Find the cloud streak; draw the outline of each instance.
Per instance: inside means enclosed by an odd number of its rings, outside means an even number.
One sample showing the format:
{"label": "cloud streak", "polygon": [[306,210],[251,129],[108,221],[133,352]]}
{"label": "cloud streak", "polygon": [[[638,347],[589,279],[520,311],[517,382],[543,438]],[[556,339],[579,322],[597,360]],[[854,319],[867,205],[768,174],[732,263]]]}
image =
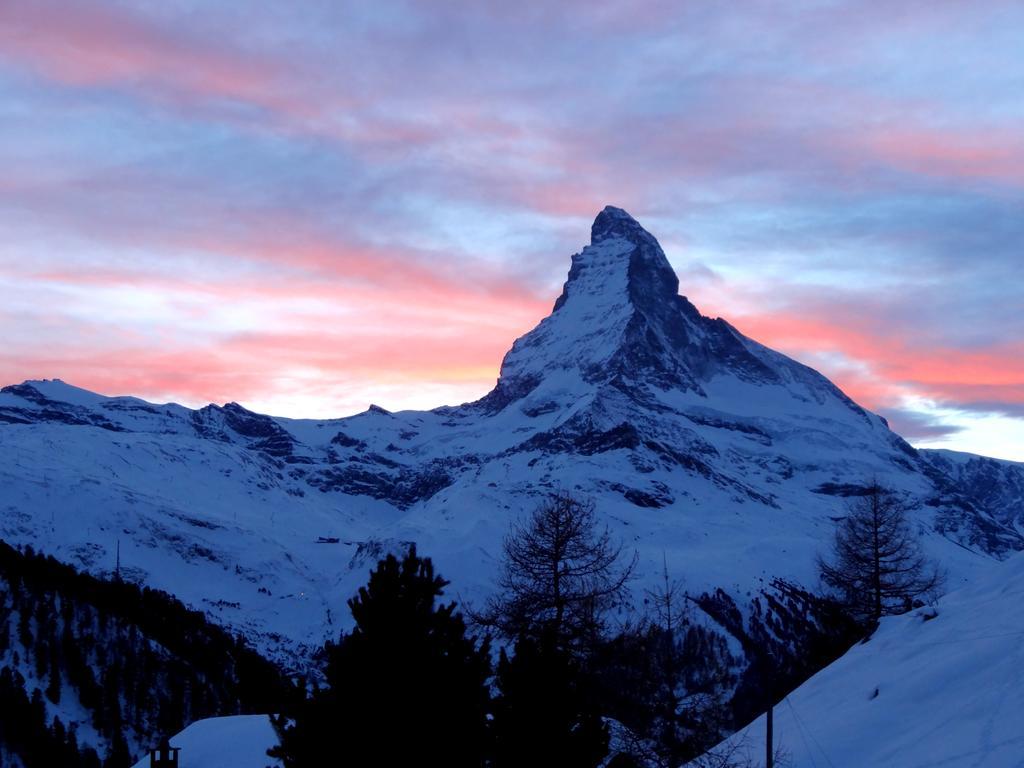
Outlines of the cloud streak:
{"label": "cloud streak", "polygon": [[[9,294],[0,371],[5,380],[57,375],[100,390],[160,394],[187,400],[239,398],[320,414],[366,402],[383,390],[401,406],[407,382],[441,401],[483,394],[511,340],[545,314],[594,213],[608,202],[626,207],[661,238],[697,305],[817,367],[921,441],[973,446],[969,423],[944,421],[920,403],[982,418],[1020,419],[1024,401],[1019,296],[1024,188],[1024,113],[1018,94],[1024,71],[1017,38],[1024,11],[1013,2],[943,3],[901,0],[882,9],[862,3],[750,3],[742,15],[705,3],[521,3],[513,10],[475,3],[334,3],[312,0],[280,6],[223,1],[202,8],[134,2],[7,0],[0,5],[0,278]],[[298,387],[310,393],[304,400],[280,399]],[[1024,459],[1024,445],[998,449]]]}

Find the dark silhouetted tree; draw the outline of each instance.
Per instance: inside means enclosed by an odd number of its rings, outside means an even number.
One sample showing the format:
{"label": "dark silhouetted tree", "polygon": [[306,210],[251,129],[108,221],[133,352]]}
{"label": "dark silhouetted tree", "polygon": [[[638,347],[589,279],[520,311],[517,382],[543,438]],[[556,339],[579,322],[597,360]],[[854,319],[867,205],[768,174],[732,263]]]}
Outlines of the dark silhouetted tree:
{"label": "dark silhouetted tree", "polygon": [[629,627],[601,645],[588,664],[597,679],[604,714],[613,718],[621,726],[615,735],[623,766],[627,758],[648,768],[675,768],[719,741],[732,721],[725,695],[734,686],[727,668],[731,663],[726,641],[692,620],[691,602],[679,581],[672,578],[665,563],[660,581],[644,592],[645,615],[639,624]]}
{"label": "dark silhouetted tree", "polygon": [[500,693],[494,704],[494,768],[520,768],[524,766],[558,766],[562,768],[592,768],[601,764],[608,753],[609,735],[590,684],[591,678],[580,669],[579,662],[566,650],[557,648],[553,638],[522,637],[516,644],[514,656],[510,657],[503,651],[498,665],[497,680]]}
{"label": "dark silhouetted tree", "polygon": [[652,693],[650,700],[651,723],[648,732],[651,745],[647,761],[656,765],[674,768],[696,753],[714,744],[726,719],[725,704],[719,693],[724,684],[718,679],[723,671],[712,666],[702,675],[696,672],[697,665],[687,655],[684,642],[691,620],[691,613],[683,585],[669,575],[667,563],[663,563],[662,579],[658,585],[645,591],[646,602],[649,611],[646,638],[652,666]]}
{"label": "dark silhouetted tree", "polygon": [[466,626],[454,603],[438,604],[447,582],[435,573],[430,559],[419,557],[413,547],[401,561],[392,555],[379,562],[366,584],[349,603],[356,627],[336,644],[327,644],[325,676],[328,687],[318,691],[294,713],[294,724],[286,727],[284,718],[278,721],[282,745],[271,753],[282,758],[288,768],[334,765],[358,766],[407,765],[482,766],[485,756],[489,702],[490,657],[487,641],[480,643],[466,634]]}
{"label": "dark silhouetted tree", "polygon": [[917,600],[936,597],[943,583],[943,576],[938,567],[923,555],[918,539],[908,524],[905,505],[893,492],[882,487],[876,482],[867,487],[864,494],[850,504],[847,515],[838,521],[830,559],[818,558],[818,567],[822,581],[833,590],[852,615],[866,624],[874,624],[882,616],[907,612]]}
{"label": "dark silhouetted tree", "polygon": [[627,562],[606,528],[598,527],[593,504],[563,492],[548,497],[523,521],[514,525],[503,543],[504,566],[495,595],[481,619],[515,643],[514,657],[503,652],[496,681],[501,693],[495,703],[493,727],[495,743],[494,762],[495,766],[541,765],[596,766],[607,756],[609,735],[600,713],[603,703],[591,663],[595,650],[606,633],[606,617],[625,597],[637,556]]}
{"label": "dark silhouetted tree", "polygon": [[593,504],[563,492],[554,494],[538,506],[525,521],[514,524],[504,543],[504,568],[498,584],[498,593],[488,606],[486,621],[498,627],[505,636],[514,640],[522,637],[545,638],[560,650],[578,650],[591,644],[603,634],[606,614],[624,599],[637,557],[624,561],[621,545],[614,543],[607,528],[598,528]]}

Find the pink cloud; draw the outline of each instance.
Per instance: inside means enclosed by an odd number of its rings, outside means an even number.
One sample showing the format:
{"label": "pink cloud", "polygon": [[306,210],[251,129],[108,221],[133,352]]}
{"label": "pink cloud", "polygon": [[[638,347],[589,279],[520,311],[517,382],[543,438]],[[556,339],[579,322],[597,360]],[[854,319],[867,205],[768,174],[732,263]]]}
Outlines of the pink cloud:
{"label": "pink cloud", "polygon": [[[956,117],[957,104],[930,103],[901,88],[892,95],[853,68],[822,79],[818,67],[760,67],[779,45],[809,40],[817,51],[863,62],[863,44],[882,29],[878,15],[841,3],[794,15],[809,19],[792,39],[788,12],[777,29],[765,22],[764,50],[750,51],[748,34],[779,11],[759,5],[760,21],[735,24],[736,15],[711,13],[694,57],[740,42],[734,68],[681,78],[686,68],[673,56],[630,57],[641,76],[618,81],[623,62],[615,35],[584,39],[594,58],[542,59],[551,41],[529,37],[535,31],[558,37],[579,9],[498,9],[465,2],[450,15],[422,3],[429,28],[423,38],[376,40],[388,63],[356,70],[363,49],[339,53],[332,70],[305,49],[288,58],[268,47],[259,53],[231,34],[218,39],[193,22],[160,23],[124,6],[93,1],[8,0],[0,3],[0,47],[4,61],[66,86],[115,90],[189,110],[217,109],[217,119],[232,120],[236,104],[260,113],[245,126],[291,139],[295,135],[340,141],[360,188],[396,190],[384,209],[403,206],[409,187],[417,204],[465,204],[538,212],[557,219],[590,217],[606,203],[622,204],[640,216],[652,207],[678,214],[673,191],[698,201],[781,202],[822,189],[844,194],[869,191],[871,201],[889,191],[889,169],[955,183],[945,188],[958,192],[967,180],[1024,185],[1024,139],[973,114]],[[72,333],[81,341],[59,356],[26,349],[0,358],[4,379],[55,374],[106,391],[171,391],[199,400],[248,396],[278,366],[312,367],[331,379],[372,383],[398,375],[485,383],[512,339],[551,307],[530,280],[472,257],[419,246],[413,232],[405,245],[379,245],[315,221],[324,208],[307,215],[237,198],[216,180],[147,167],[52,180],[0,176],[3,201],[44,220],[41,229],[82,234],[105,247],[147,252],[153,263],[135,271],[66,263],[26,274],[40,285],[140,289],[165,296],[182,318],[207,312],[197,296],[213,305],[266,304],[288,322],[288,328],[211,335],[157,350],[138,341],[141,331],[100,324],[69,329],[50,316],[48,340]],[[950,402],[1024,402],[1019,346],[994,344],[990,349],[923,348],[905,330],[881,328],[863,316],[810,307],[800,316],[750,305],[737,322],[759,340],[815,362],[832,353],[852,363],[825,371],[870,407],[883,407],[909,392]],[[468,40],[489,24],[516,28],[492,41],[506,54],[528,38],[538,56],[535,75],[522,81],[502,70],[503,58],[439,48],[438,28],[472,15],[460,33]],[[587,21],[588,32],[651,31],[675,5],[602,4]],[[934,3],[915,3],[892,18],[904,32],[933,15]],[[311,301],[347,309],[347,317],[302,305]]]}
{"label": "pink cloud", "polygon": [[388,384],[398,382],[410,388],[432,384],[470,386],[481,396],[493,385],[506,341],[490,329],[465,323],[457,335],[420,332],[403,324],[388,327],[385,320],[361,330],[358,326],[339,323],[340,331],[289,333],[256,332],[233,335],[223,339],[197,340],[187,347],[123,342],[99,343],[87,333],[73,346],[53,345],[45,351],[24,351],[16,360],[0,359],[0,374],[6,382],[41,376],[58,377],[98,392],[153,397],[170,396],[192,404],[263,399],[275,392],[281,380],[295,379],[295,370],[313,374],[317,385],[367,393],[368,397]]}
{"label": "pink cloud", "polygon": [[279,96],[279,70],[268,61],[231,49],[222,41],[202,41],[177,34],[125,9],[108,4],[89,2],[56,3],[51,0],[6,0],[0,7],[0,40],[5,58],[18,60],[48,77],[70,85],[148,87],[171,93],[179,98],[218,98],[244,101],[276,109],[295,106]]}
{"label": "pink cloud", "polygon": [[1024,187],[1024,139],[1019,131],[1010,132],[996,128],[981,130],[976,127],[969,132],[938,129],[920,125],[905,125],[864,131],[857,135],[848,137],[849,145],[869,156],[899,169],[921,175],[990,181]]}
{"label": "pink cloud", "polygon": [[[108,270],[37,272],[27,283],[95,288],[125,287],[161,296],[175,306],[199,308],[194,321],[203,322],[205,307],[264,307],[264,315],[256,326],[240,332],[214,328],[197,338],[184,338],[165,328],[156,329],[164,341],[154,344],[151,332],[105,325],[98,320],[69,329],[50,313],[40,316],[51,325],[45,350],[27,340],[11,346],[0,360],[0,378],[6,382],[41,376],[57,376],[98,391],[153,396],[166,392],[193,403],[260,399],[292,370],[313,371],[318,381],[368,393],[390,382],[411,386],[428,383],[468,387],[482,395],[493,383],[502,356],[514,339],[550,310],[550,302],[510,285],[489,284],[483,292],[476,285],[447,282],[435,276],[420,285],[416,272],[382,284],[360,280],[342,282],[300,275],[274,281],[263,278],[195,280],[156,273]],[[954,407],[984,409],[995,404],[1024,405],[1024,348],[1016,341],[1000,341],[978,350],[925,344],[909,330],[842,306],[806,303],[799,312],[747,309],[733,316],[739,328],[754,338],[819,368],[857,401],[875,411],[899,407],[904,396],[915,395]],[[5,327],[18,328],[27,318],[5,318]]]}
{"label": "pink cloud", "polygon": [[[983,349],[922,345],[907,329],[881,327],[877,322],[840,311],[828,316],[818,316],[814,307],[802,307],[799,315],[788,312],[750,313],[739,318],[736,324],[747,334],[763,343],[805,360],[813,358],[830,378],[859,403],[873,409],[898,407],[902,396],[913,395],[930,399],[950,407],[972,408],[985,403],[1024,404],[1024,345],[1014,341],[998,341]],[[829,355],[838,355],[850,364],[827,363]]]}
{"label": "pink cloud", "polygon": [[[396,95],[394,83],[363,83],[361,55],[335,51],[330,55],[243,46],[234,32],[194,23],[194,19],[177,24],[156,20],[122,6],[87,0],[64,3],[53,0],[5,0],[0,6],[0,60],[23,67],[61,85],[84,88],[107,88],[126,92],[143,101],[167,102],[186,111],[209,115],[234,126],[285,137],[323,138],[358,147],[369,159],[384,151],[404,154],[417,147],[444,147],[455,135],[463,137],[459,155],[469,140],[480,143],[480,153],[491,152],[493,159],[517,143],[523,129],[512,120],[482,115],[473,96],[433,99],[417,108],[419,97],[406,99],[409,103],[400,110],[380,108],[384,97]],[[254,108],[260,111],[254,120],[232,109],[237,106]],[[349,68],[352,76],[337,76]]]}
{"label": "pink cloud", "polygon": [[[501,359],[513,339],[527,330],[551,308],[513,280],[481,269],[480,279],[446,282],[420,265],[409,266],[392,255],[395,272],[382,282],[376,255],[363,265],[358,255],[346,254],[342,264],[315,251],[300,255],[299,262],[314,269],[313,273],[203,279],[142,269],[71,269],[19,272],[17,279],[27,292],[76,289],[73,301],[85,303],[87,321],[65,301],[61,311],[14,315],[3,320],[15,340],[0,357],[0,380],[9,383],[27,378],[58,377],[97,391],[179,399],[191,403],[261,400],[299,372],[304,380],[312,374],[321,387],[371,394],[392,382],[411,389],[431,385],[483,394],[493,385]],[[111,289],[145,302],[147,296],[158,297],[171,316],[148,317],[143,306],[136,320],[126,325],[108,318],[112,309]],[[248,327],[225,328],[217,314],[223,306]],[[290,256],[267,253],[265,257],[288,261]]]}
{"label": "pink cloud", "polygon": [[[172,282],[192,281],[200,291],[204,281],[226,274],[257,271],[250,288],[257,291],[258,278],[270,284],[263,291],[299,283],[301,290],[320,292],[319,284],[344,284],[351,292],[359,286],[447,298],[455,288],[467,299],[472,295],[498,302],[540,303],[536,286],[508,263],[485,260],[479,256],[400,242],[381,244],[365,242],[356,230],[333,231],[305,212],[260,204],[252,206],[239,205],[229,192],[217,193],[195,188],[200,180],[183,182],[159,173],[130,172],[80,179],[46,178],[27,168],[24,174],[0,178],[0,200],[29,208],[51,230],[81,234],[106,250],[144,249],[149,256],[132,270],[88,263],[79,266],[55,253],[52,270],[12,260],[6,269],[44,277],[63,276],[72,280],[123,283],[163,271],[173,272]],[[387,234],[386,222],[366,226],[376,234]],[[407,240],[415,242],[414,233],[406,233]],[[196,258],[209,260],[196,265]]]}

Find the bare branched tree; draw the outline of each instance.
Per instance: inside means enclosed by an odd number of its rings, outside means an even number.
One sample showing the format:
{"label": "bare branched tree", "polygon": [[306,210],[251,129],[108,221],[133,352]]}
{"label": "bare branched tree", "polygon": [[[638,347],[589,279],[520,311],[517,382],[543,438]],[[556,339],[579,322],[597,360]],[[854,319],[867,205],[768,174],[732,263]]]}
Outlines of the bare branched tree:
{"label": "bare branched tree", "polygon": [[644,590],[649,613],[648,624],[652,634],[650,652],[655,682],[651,704],[653,712],[652,729],[654,737],[648,762],[659,766],[678,765],[689,734],[685,732],[688,718],[682,717],[681,707],[685,694],[685,673],[680,642],[689,620],[689,609],[682,583],[670,577],[666,561],[663,556],[663,572],[661,582],[655,587]]}
{"label": "bare branched tree", "polygon": [[562,650],[577,650],[581,644],[601,635],[607,613],[622,601],[637,561],[636,553],[627,561],[623,556],[622,546],[614,542],[607,528],[598,527],[593,503],[560,491],[542,502],[527,519],[514,525],[504,542],[505,568],[500,578],[498,595],[489,604],[488,615],[495,626],[508,637],[532,636],[553,642]]}
{"label": "bare branched tree", "polygon": [[[763,768],[764,764],[751,755],[759,750],[751,745],[746,737],[728,739],[687,764],[687,768]],[[772,762],[775,768],[787,768],[792,765],[790,752],[780,745],[773,750]]]}
{"label": "bare branched tree", "polygon": [[836,592],[854,616],[871,624],[883,616],[905,612],[911,608],[916,600],[933,598],[938,595],[944,581],[942,571],[922,554],[917,536],[913,533],[907,520],[905,504],[892,492],[873,482],[849,507],[848,514],[837,523],[831,558],[827,561],[819,556],[818,567],[822,581]]}
{"label": "bare branched tree", "polygon": [[670,636],[678,636],[689,624],[691,612],[684,587],[681,581],[671,577],[668,570],[667,561],[663,554],[663,569],[661,581],[655,586],[644,590],[645,602],[650,606],[648,619],[649,623]]}

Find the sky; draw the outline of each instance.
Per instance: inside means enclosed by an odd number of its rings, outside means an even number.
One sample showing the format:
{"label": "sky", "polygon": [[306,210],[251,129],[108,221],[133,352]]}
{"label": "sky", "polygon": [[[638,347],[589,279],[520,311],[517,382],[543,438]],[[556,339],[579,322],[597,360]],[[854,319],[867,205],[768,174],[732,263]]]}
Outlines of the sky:
{"label": "sky", "polygon": [[687,296],[707,315],[724,317],[745,333],[818,369],[916,445],[957,449],[1024,461],[1024,3],[981,0],[670,2],[415,0],[176,1],[0,0],[0,383],[55,377],[96,391],[192,405],[233,401],[276,416],[344,416],[376,403],[392,411],[476,400],[493,386],[505,350],[549,312],[575,252],[588,242],[590,221],[606,203],[625,208],[660,240]]}

